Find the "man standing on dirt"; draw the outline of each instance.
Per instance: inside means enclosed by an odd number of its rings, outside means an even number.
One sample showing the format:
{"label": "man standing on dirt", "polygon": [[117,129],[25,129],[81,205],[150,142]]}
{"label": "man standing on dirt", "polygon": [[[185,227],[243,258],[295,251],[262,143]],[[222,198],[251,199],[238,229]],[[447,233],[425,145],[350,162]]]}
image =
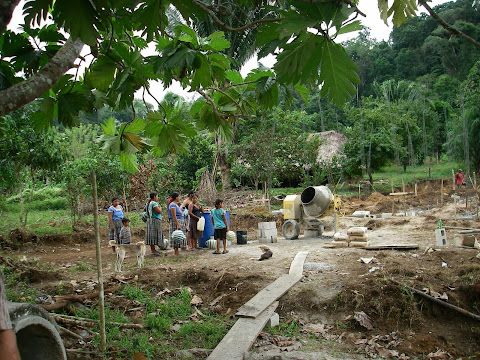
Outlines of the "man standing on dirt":
{"label": "man standing on dirt", "polygon": [[5,290],[3,278],[3,274],[0,269],[0,360],[20,360],[20,356],[18,350],[16,342],[16,336],[12,328],[9,317],[7,303],[5,295]]}
{"label": "man standing on dirt", "polygon": [[457,173],[455,175],[455,182],[457,186],[458,189],[460,189],[462,185],[465,185],[464,179],[464,175],[462,171],[462,169],[459,169]]}

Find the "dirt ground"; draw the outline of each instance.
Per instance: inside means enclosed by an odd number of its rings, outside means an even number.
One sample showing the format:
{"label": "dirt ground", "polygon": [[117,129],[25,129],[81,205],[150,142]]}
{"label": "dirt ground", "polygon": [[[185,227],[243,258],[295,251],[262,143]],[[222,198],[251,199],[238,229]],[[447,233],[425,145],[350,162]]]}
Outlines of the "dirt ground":
{"label": "dirt ground", "polygon": [[[344,216],[339,218],[338,230],[344,232],[351,226],[367,226],[371,245],[396,244],[419,244],[416,250],[370,250],[355,248],[328,248],[334,232],[328,228],[321,238],[290,240],[279,238],[277,243],[269,244],[274,256],[266,261],[256,261],[261,253],[256,236],[257,223],[261,221],[276,221],[280,236],[282,219],[278,217],[236,215],[232,208],[230,217],[232,230],[248,230],[248,245],[231,245],[229,254],[213,255],[211,250],[183,251],[180,259],[174,259],[173,250],[166,250],[161,258],[147,255],[145,268],[137,270],[134,257],[126,258],[123,275],[127,279],[138,275],[138,282],[158,290],[188,286],[207,304],[223,295],[214,308],[220,314],[233,313],[264,287],[288,271],[291,261],[299,251],[308,251],[303,279],[282,297],[278,309],[281,323],[296,322],[312,341],[289,339],[283,342],[262,332],[253,348],[252,359],[366,359],[370,358],[413,359],[480,359],[480,321],[413,294],[393,280],[437,297],[443,295],[445,301],[475,314],[480,315],[480,261],[478,249],[458,247],[461,228],[480,228],[479,220],[460,220],[474,212],[479,201],[470,196],[466,205],[462,194],[455,204],[446,189],[442,204],[438,183],[424,183],[419,186],[417,195],[395,197],[374,193],[368,199],[345,200],[345,215],[357,210],[370,210],[372,214],[390,212],[421,211],[418,216],[394,216],[387,218],[355,218]],[[8,255],[32,257],[53,269],[53,276],[34,279],[34,286],[42,293],[49,294],[62,280],[66,293],[76,293],[95,281],[95,247],[89,231],[75,237],[48,237],[25,244],[21,248],[3,251]],[[102,229],[103,248],[102,253],[106,286],[116,283],[113,268],[114,256],[106,243],[106,231]],[[440,218],[446,228],[448,247],[436,247],[435,232]],[[86,263],[82,270],[73,272],[67,269]],[[360,258],[374,258],[368,264],[361,262]],[[137,232],[133,239],[142,240],[142,232]]]}

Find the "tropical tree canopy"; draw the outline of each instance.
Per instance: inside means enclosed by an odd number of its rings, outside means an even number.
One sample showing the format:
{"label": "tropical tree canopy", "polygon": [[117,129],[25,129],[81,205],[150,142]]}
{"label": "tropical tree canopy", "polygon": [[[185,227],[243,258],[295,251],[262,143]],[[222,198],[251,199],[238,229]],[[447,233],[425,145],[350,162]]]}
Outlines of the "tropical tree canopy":
{"label": "tropical tree canopy", "polygon": [[[132,109],[132,120],[117,130],[111,121],[105,124],[105,148],[118,154],[128,169],[136,169],[135,153],[149,151],[159,154],[178,150],[178,140],[196,135],[192,125],[178,116],[178,105],[164,105],[158,101],[158,110],[149,112],[143,119],[136,119],[133,94],[141,89],[149,93],[149,81],[161,81],[166,88],[176,79],[185,89],[202,95],[189,109],[198,126],[228,137],[235,119],[252,117],[259,107],[271,107],[277,104],[280,97],[289,99],[294,91],[306,98],[309,88],[320,87],[320,94],[339,106],[356,93],[359,82],[358,67],[336,40],[338,35],[361,29],[361,11],[354,0],[302,0],[272,1],[242,0],[234,2],[183,0],[28,0],[23,5],[25,24],[20,34],[5,29],[19,0],[4,0],[0,7],[0,54],[0,116],[35,100],[37,109],[31,119],[37,129],[47,129],[56,121],[65,127],[78,124],[80,112],[89,113],[106,105],[118,110]],[[251,42],[254,33],[255,49],[260,59],[270,53],[277,58],[272,70],[261,65],[244,77],[238,71],[240,39]],[[387,0],[378,0],[379,13],[384,21],[391,17],[396,26],[415,15],[418,4],[430,9],[424,0],[394,0],[390,7]],[[72,67],[80,69],[77,59],[86,63],[85,73],[65,74]],[[85,45],[90,48],[89,55],[79,56]],[[155,48],[155,55],[146,55],[146,50]],[[235,51],[227,51],[232,43]]]}

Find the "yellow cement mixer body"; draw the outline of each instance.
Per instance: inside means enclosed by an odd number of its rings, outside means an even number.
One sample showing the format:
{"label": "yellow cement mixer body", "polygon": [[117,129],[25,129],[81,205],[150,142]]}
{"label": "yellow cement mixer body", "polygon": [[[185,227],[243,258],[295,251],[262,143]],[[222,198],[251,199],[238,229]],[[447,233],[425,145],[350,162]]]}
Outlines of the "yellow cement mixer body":
{"label": "yellow cement mixer body", "polygon": [[[290,195],[286,196],[283,202],[284,218],[285,221],[282,228],[285,239],[293,239],[297,238],[300,230],[300,224],[306,224],[305,236],[314,237],[321,235],[325,226],[331,226],[336,229],[337,214],[340,210],[341,206],[341,200],[339,196],[332,193],[328,187],[324,186],[310,186],[303,190],[302,194]],[[330,221],[321,220],[330,216],[334,219]]]}

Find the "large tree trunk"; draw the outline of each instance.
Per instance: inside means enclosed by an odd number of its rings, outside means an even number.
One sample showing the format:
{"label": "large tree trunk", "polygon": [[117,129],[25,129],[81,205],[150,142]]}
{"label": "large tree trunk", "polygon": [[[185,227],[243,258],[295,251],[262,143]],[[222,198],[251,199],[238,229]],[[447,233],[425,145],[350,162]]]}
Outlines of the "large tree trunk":
{"label": "large tree trunk", "polygon": [[84,45],[82,41],[78,39],[74,41],[70,37],[64,45],[47,64],[34,75],[25,81],[18,83],[4,90],[0,91],[0,116],[5,115],[25,105],[39,97],[54,86],[67,71],[72,68]]}
{"label": "large tree trunk", "polygon": [[217,152],[218,164],[220,172],[222,184],[222,191],[232,190],[231,181],[231,166],[227,160],[227,152],[225,142],[221,139],[219,135],[217,135]]}

